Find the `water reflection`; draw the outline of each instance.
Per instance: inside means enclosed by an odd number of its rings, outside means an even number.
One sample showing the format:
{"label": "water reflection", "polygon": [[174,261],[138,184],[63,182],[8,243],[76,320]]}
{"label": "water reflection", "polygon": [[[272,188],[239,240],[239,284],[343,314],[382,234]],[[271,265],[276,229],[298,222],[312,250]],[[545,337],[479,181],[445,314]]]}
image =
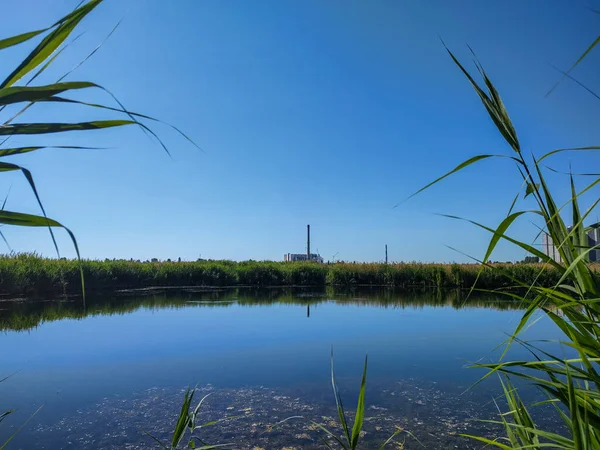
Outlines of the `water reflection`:
{"label": "water reflection", "polygon": [[[4,404],[20,411],[0,426],[0,441],[43,403],[44,407],[28,430],[11,443],[14,448],[60,448],[143,449],[151,445],[140,429],[148,429],[163,438],[168,435],[180,401],[182,388],[193,384],[215,393],[204,412],[206,421],[239,414],[240,419],[210,429],[206,437],[213,442],[232,442],[235,448],[320,448],[319,436],[303,422],[290,422],[273,433],[264,430],[286,417],[300,413],[320,423],[330,423],[335,415],[329,368],[331,346],[335,347],[335,362],[344,402],[354,405],[365,353],[369,355],[367,442],[377,443],[398,424],[410,430],[429,448],[470,448],[458,435],[463,432],[481,433],[492,438],[494,431],[476,420],[496,418],[493,400],[498,394],[497,382],[490,379],[465,395],[465,391],[482,373],[464,368],[469,362],[493,357],[493,349],[513,330],[521,316],[520,303],[476,295],[467,299],[464,292],[366,288],[352,289],[237,289],[200,289],[124,292],[118,295],[89,297],[87,309],[78,301],[0,302],[1,375],[17,373],[0,387]],[[531,339],[547,339],[555,336],[553,323],[541,321],[526,332]],[[530,357],[517,347],[515,359]],[[531,394],[521,393],[527,401],[538,399]],[[424,448],[411,441],[406,448]]]}
{"label": "water reflection", "polygon": [[277,303],[293,305],[306,306],[306,318],[311,319],[311,306],[313,306],[312,315],[316,313],[314,306],[330,301],[348,305],[387,308],[399,308],[450,307],[455,309],[470,308],[483,308],[499,310],[523,309],[520,303],[503,298],[480,295],[467,296],[463,290],[399,290],[391,288],[327,288],[279,288],[261,289],[245,288],[223,289],[183,289],[128,291],[110,295],[97,295],[89,297],[86,308],[79,299],[56,299],[41,301],[5,301],[0,304],[0,331],[26,331],[39,326],[44,323],[67,319],[82,319],[87,317],[129,314],[139,309],[158,310],[190,307],[207,308],[227,308],[234,304],[245,306],[272,305]]}

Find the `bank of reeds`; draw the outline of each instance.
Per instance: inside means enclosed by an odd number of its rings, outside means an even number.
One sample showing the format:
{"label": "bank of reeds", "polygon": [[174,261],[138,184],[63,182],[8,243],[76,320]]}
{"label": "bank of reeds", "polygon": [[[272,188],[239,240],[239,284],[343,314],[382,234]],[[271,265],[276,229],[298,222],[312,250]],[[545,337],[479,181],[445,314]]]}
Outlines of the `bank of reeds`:
{"label": "bank of reeds", "polygon": [[[265,261],[247,261],[243,262],[202,260],[193,262],[144,262],[124,260],[85,260],[81,262],[85,278],[86,291],[111,291],[152,287],[197,286],[221,287],[230,286],[256,286],[261,287],[284,286],[323,286],[327,285],[350,286],[366,285],[403,287],[470,288],[479,274],[477,286],[484,289],[506,288],[512,285],[509,278],[490,267],[481,268],[479,264],[432,264],[410,263],[387,264],[377,263],[348,263],[320,264],[304,262],[292,263]],[[6,296],[48,296],[81,293],[80,263],[75,260],[44,258],[30,254],[0,257],[0,293]],[[503,272],[531,284],[538,276],[537,285],[552,286],[561,278],[557,270],[545,270],[540,274],[540,266],[533,264],[502,264]]]}

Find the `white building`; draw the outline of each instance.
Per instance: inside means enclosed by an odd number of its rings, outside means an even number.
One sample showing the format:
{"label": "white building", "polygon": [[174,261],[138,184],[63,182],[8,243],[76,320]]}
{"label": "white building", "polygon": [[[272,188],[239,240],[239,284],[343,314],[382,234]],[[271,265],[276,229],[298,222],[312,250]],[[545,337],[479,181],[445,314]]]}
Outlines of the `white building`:
{"label": "white building", "polygon": [[551,258],[556,262],[561,263],[562,259],[558,250],[556,246],[554,246],[553,240],[549,234],[543,232],[542,241],[542,252]]}
{"label": "white building", "polygon": [[[545,232],[542,237],[542,252],[557,262],[561,263],[562,259],[558,250],[551,237]],[[600,222],[585,228],[585,231],[588,237],[588,247],[594,247],[600,244]],[[600,249],[595,249],[588,253],[590,262],[598,262],[600,259]],[[572,227],[568,227],[568,231],[571,231]]]}
{"label": "white building", "polygon": [[[306,253],[300,254],[287,253],[285,254],[284,255],[284,261],[286,262],[305,261],[309,260],[309,259]],[[324,261],[323,259],[320,255],[312,253],[310,255],[310,261],[314,261],[319,263],[323,263]]]}

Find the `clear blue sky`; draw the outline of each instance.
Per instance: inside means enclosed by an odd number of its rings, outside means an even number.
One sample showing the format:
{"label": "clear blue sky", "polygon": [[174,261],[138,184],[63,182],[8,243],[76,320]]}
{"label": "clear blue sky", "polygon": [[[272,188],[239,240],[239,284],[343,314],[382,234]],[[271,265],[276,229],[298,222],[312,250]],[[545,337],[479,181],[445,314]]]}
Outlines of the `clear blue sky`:
{"label": "clear blue sky", "polygon": [[[481,258],[489,236],[470,225],[439,217],[436,213],[461,215],[493,225],[501,220],[521,183],[514,167],[508,162],[485,162],[394,208],[397,202],[463,160],[480,153],[509,153],[471,88],[443,50],[440,35],[466,64],[471,60],[466,43],[472,46],[504,97],[526,151],[539,154],[554,148],[600,144],[599,101],[567,80],[550,97],[543,96],[560,76],[551,65],[566,69],[600,32],[600,16],[589,9],[600,5],[592,0],[541,0],[493,2],[318,0],[297,2],[265,1],[108,0],[80,25],[85,34],[57,59],[42,81],[51,83],[99,43],[121,17],[123,24],[95,56],[69,78],[73,80],[91,80],[109,88],[129,109],[154,116],[184,129],[206,152],[198,151],[166,127],[154,127],[170,148],[173,160],[136,128],[58,136],[12,139],[13,144],[39,143],[88,144],[112,147],[103,151],[48,150],[11,159],[32,170],[49,215],[74,230],[85,258],[173,258],[281,259],[284,253],[305,251],[305,225],[311,223],[313,248],[329,259],[380,261],[387,243],[391,260],[466,261],[446,244]],[[23,0],[5,5],[2,37],[46,26],[76,6],[77,0]],[[13,249],[55,255],[46,230],[2,228]],[[39,213],[34,198],[22,176],[6,173],[0,177],[0,194],[11,188],[7,209]],[[100,116],[96,112],[74,107],[37,106],[31,109],[21,120],[83,120]],[[600,154],[558,157],[551,162],[557,168],[589,171],[599,167]],[[573,73],[578,79],[599,91],[600,48]],[[493,259],[512,260],[525,256],[521,250],[502,245]],[[514,235],[531,241],[536,230],[526,219],[512,230]],[[549,175],[560,198],[566,198],[569,180],[559,175]],[[25,54],[21,48],[3,54],[3,71]],[[59,231],[62,254],[74,256],[69,240]],[[85,98],[112,102],[105,94],[93,91]]]}

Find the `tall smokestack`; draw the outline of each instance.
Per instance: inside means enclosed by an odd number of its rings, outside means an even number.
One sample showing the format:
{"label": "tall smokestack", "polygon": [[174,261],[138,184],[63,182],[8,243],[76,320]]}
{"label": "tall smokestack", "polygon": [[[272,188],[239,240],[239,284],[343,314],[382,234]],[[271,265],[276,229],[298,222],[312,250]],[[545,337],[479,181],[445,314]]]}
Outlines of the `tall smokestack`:
{"label": "tall smokestack", "polygon": [[310,260],[310,225],[307,225],[307,260]]}

